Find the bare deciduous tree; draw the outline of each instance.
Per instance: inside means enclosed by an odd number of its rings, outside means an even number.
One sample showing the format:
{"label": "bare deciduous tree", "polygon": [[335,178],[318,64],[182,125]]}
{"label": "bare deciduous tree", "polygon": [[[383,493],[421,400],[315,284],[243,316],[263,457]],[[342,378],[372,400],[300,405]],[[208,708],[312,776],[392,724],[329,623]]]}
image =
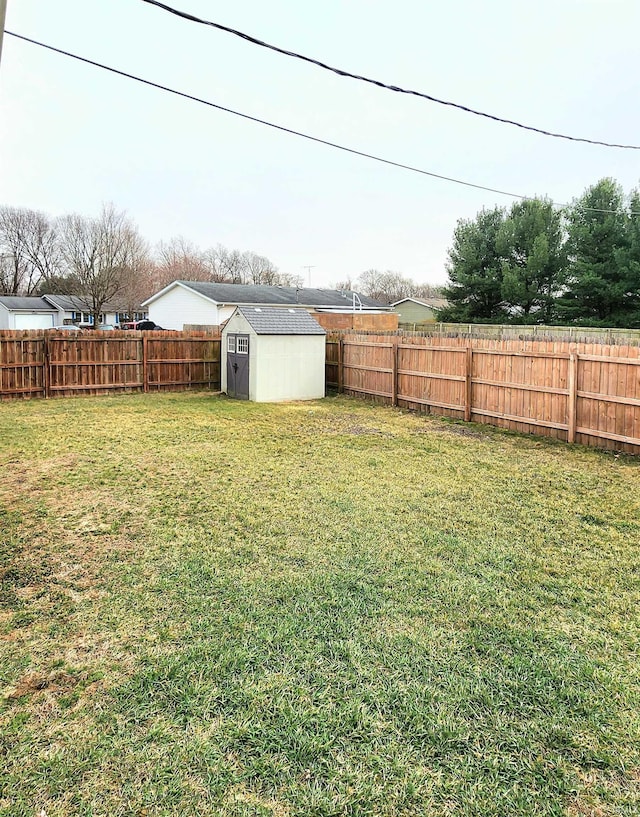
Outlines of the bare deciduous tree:
{"label": "bare deciduous tree", "polygon": [[140,241],[136,226],[121,212],[117,212],[112,205],[106,205],[98,218],[88,218],[78,215],[71,215],[61,218],[60,225],[63,258],[78,282],[79,296],[93,319],[94,326],[98,326],[99,318],[105,304],[122,293],[127,279],[127,271],[131,269]]}
{"label": "bare deciduous tree", "polygon": [[131,237],[127,263],[124,271],[122,288],[116,299],[121,307],[120,311],[126,313],[130,321],[134,319],[134,315],[139,309],[142,302],[156,291],[153,275],[156,267],[152,260],[148,243],[136,232]]}
{"label": "bare deciduous tree", "polygon": [[0,288],[4,294],[14,295],[18,294],[31,295],[61,274],[61,257],[57,229],[47,216],[40,212],[22,208],[0,207]]}
{"label": "bare deciduous tree", "polygon": [[343,291],[349,292],[354,290],[354,281],[350,277],[346,277],[348,278],[339,281],[333,284],[331,284],[331,288],[338,290]]}
{"label": "bare deciduous tree", "polygon": [[250,251],[248,251],[243,254],[243,259],[246,272],[246,283],[258,285],[275,285],[280,284],[280,276],[277,267],[267,258]]}
{"label": "bare deciduous tree", "polygon": [[304,277],[301,275],[289,273],[278,272],[278,277],[276,283],[277,285],[289,287],[304,288]]}
{"label": "bare deciduous tree", "polygon": [[219,244],[215,250],[219,273],[225,276],[228,283],[243,284],[247,282],[246,273],[246,263],[242,253],[238,250],[230,250]]}
{"label": "bare deciduous tree", "polygon": [[205,281],[211,279],[206,258],[199,248],[189,242],[181,236],[177,236],[166,243],[161,242],[158,248],[158,260],[156,273],[162,287],[173,281],[178,280]]}
{"label": "bare deciduous tree", "polygon": [[419,284],[397,272],[389,270],[383,272],[373,268],[362,273],[354,282],[355,288],[364,294],[382,303],[390,304],[407,297],[434,297],[439,294],[437,288],[424,284]]}

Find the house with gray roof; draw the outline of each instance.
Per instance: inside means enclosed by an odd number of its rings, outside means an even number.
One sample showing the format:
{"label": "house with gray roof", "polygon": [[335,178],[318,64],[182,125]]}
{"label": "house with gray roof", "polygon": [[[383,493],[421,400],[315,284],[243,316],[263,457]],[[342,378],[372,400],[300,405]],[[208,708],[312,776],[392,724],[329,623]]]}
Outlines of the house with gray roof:
{"label": "house with gray roof", "polygon": [[165,328],[182,330],[186,327],[219,326],[229,319],[236,307],[286,308],[314,313],[328,312],[341,313],[388,313],[391,308],[361,294],[336,290],[308,288],[184,281],[180,280],[173,282],[143,302],[142,306],[149,309],[149,318]]}
{"label": "house with gray roof", "polygon": [[[46,294],[40,297],[0,296],[0,329],[38,329],[69,325],[83,325],[89,328],[93,323],[89,299],[74,295],[54,295]],[[105,303],[99,318],[99,325],[116,325],[126,320],[141,320],[147,317],[147,313],[141,305],[138,311],[130,318],[118,304]]]}
{"label": "house with gray roof", "polygon": [[58,310],[43,298],[38,297],[0,296],[0,329],[8,329],[15,330],[48,328],[58,325]]}
{"label": "house with gray roof", "polygon": [[[76,325],[83,324],[89,326],[93,324],[93,317],[91,313],[91,303],[90,298],[74,295],[44,294],[43,299],[49,303],[59,311],[60,318],[57,325],[71,324]],[[99,325],[117,325],[129,320],[141,320],[147,318],[147,312],[140,305],[139,310],[130,316],[119,303],[108,302],[103,305],[99,320]]]}

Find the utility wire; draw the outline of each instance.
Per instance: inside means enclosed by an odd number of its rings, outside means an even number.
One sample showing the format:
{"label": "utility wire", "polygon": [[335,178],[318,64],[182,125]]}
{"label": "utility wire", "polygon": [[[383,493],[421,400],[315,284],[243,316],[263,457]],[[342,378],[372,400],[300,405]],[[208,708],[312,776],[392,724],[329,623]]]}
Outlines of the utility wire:
{"label": "utility wire", "polygon": [[[234,110],[201,98],[140,77],[89,59],[5,29],[5,34],[76,60],[172,94],[242,118],[317,143],[388,165],[445,181],[522,200],[532,200],[536,197],[523,195],[486,186],[439,174],[388,159],[326,140]],[[621,211],[582,207],[583,210],[606,213],[618,213]],[[550,201],[552,205],[562,208],[568,205]],[[629,213],[633,215],[640,215],[639,211]]]}
{"label": "utility wire", "polygon": [[640,150],[640,145],[620,144],[558,133],[539,128],[477,110],[467,106],[435,97],[429,94],[400,87],[334,67],[313,58],[269,44],[250,35],[222,24],[206,20],[186,12],[181,11],[157,0],[141,0],[144,2],[157,7],[188,21],[208,26],[231,34],[257,46],[312,64],[339,76],[353,79],[395,92],[415,96],[438,104],[455,108],[462,111],[500,123],[510,125],[546,136],[577,142],[614,148],[633,150]]}

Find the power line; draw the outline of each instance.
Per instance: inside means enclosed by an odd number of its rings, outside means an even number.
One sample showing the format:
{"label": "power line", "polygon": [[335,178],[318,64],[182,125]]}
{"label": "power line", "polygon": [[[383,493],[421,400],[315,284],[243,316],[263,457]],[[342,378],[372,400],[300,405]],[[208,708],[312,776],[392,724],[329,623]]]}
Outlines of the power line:
{"label": "power line", "polygon": [[[252,116],[149,80],[38,41],[5,29],[5,34],[81,62],[169,93],[277,130],[348,153],[412,172],[460,185],[522,200],[533,200],[535,197],[510,192],[454,178],[381,157],[336,143]],[[617,213],[621,211],[585,207],[584,210],[606,213]],[[562,208],[569,205],[550,201],[552,205]],[[640,212],[630,212],[631,215],[640,215]]]}
{"label": "power line", "polygon": [[640,150],[640,145],[620,144],[563,134],[524,124],[517,121],[480,111],[462,104],[444,100],[426,93],[400,87],[331,66],[319,60],[267,43],[248,34],[216,22],[206,20],[174,8],[157,0],[141,0],[144,2],[157,7],[188,21],[208,26],[231,34],[257,46],[309,63],[340,76],[353,79],[395,92],[415,96],[442,105],[455,108],[462,111],[500,123],[510,125],[549,137],[607,147],[631,150]]}

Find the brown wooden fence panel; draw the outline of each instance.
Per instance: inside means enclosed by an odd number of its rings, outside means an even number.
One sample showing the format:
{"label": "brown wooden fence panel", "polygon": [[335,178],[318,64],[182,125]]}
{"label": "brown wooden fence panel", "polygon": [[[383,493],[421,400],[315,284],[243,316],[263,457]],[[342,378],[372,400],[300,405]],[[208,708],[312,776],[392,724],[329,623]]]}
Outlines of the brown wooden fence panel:
{"label": "brown wooden fence panel", "polygon": [[0,399],[39,397],[44,397],[46,382],[44,359],[44,343],[42,334],[26,331],[13,331],[9,332],[2,330],[0,334]]}
{"label": "brown wooden fence panel", "polygon": [[127,391],[141,391],[143,384],[141,352],[142,339],[126,333],[91,332],[87,333],[50,333],[45,338],[50,376],[48,390],[49,396],[69,396],[81,394],[99,395]]}
{"label": "brown wooden fence panel", "polygon": [[5,398],[112,394],[125,392],[191,388],[220,389],[220,338],[198,334],[142,332],[89,332],[85,333],[16,331],[0,330],[0,397]]}
{"label": "brown wooden fence panel", "polygon": [[220,388],[220,339],[211,337],[194,337],[174,336],[168,337],[161,334],[154,333],[146,338],[147,346],[147,370],[148,374],[147,387],[148,391],[169,390],[182,390],[186,388]]}
{"label": "brown wooden fence panel", "polygon": [[327,348],[332,350],[327,369],[332,371],[332,382],[342,384],[347,393],[370,396],[378,401],[499,426],[523,432],[556,437],[560,439],[640,454],[640,347],[591,343],[578,344],[560,339],[531,340],[474,338],[344,332],[329,335]]}
{"label": "brown wooden fence panel", "polygon": [[394,344],[388,338],[374,342],[370,339],[345,341],[343,345],[343,387],[345,391],[356,393],[366,394],[391,401],[393,397],[393,354]]}
{"label": "brown wooden fence panel", "polygon": [[595,437],[596,444],[614,449],[633,450],[640,445],[640,347],[601,347],[591,343],[586,351],[579,355],[577,385],[576,441],[590,444]]}
{"label": "brown wooden fence panel", "polygon": [[325,382],[327,386],[334,388],[339,389],[341,385],[339,381],[339,371],[341,347],[341,340],[327,338],[326,345],[325,370]]}
{"label": "brown wooden fence panel", "polygon": [[464,415],[465,406],[466,360],[466,350],[463,346],[458,349],[433,345],[399,343],[398,348],[398,391],[397,398],[400,405],[416,404],[442,409]]}

